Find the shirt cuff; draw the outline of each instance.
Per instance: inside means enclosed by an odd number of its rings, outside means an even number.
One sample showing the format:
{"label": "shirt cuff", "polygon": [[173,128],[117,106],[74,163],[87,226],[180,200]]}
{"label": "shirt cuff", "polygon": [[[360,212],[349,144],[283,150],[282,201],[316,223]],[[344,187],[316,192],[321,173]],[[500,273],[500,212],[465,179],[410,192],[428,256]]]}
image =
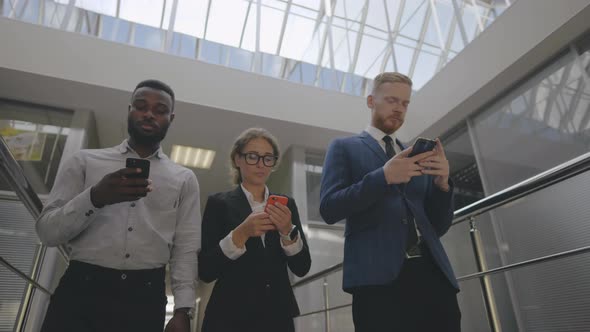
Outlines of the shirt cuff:
{"label": "shirt cuff", "polygon": [[174,295],[174,310],[181,308],[196,308],[196,296],[194,288],[186,287],[185,289],[181,289],[176,291]]}
{"label": "shirt cuff", "polygon": [[282,248],[287,256],[293,256],[297,254],[302,251],[303,247],[303,242],[300,235],[299,235],[294,243],[285,246],[282,240],[279,240]]}
{"label": "shirt cuff", "polygon": [[89,187],[69,202],[64,206],[64,215],[79,214],[83,214],[87,218],[92,217],[99,209],[92,204],[91,199],[91,187]]}
{"label": "shirt cuff", "polygon": [[242,256],[246,251],[246,247],[242,248],[238,248],[234,243],[232,239],[233,230],[228,235],[219,242],[221,249],[225,256],[232,260],[235,260]]}

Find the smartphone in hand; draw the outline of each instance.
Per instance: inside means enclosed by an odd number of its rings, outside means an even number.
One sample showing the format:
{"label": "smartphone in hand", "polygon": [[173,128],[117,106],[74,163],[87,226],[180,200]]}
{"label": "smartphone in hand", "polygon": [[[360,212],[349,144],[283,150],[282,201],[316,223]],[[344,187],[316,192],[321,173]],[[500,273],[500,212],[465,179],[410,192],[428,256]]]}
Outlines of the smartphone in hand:
{"label": "smartphone in hand", "polygon": [[270,195],[267,201],[267,203],[265,207],[265,210],[266,212],[269,205],[273,205],[277,202],[279,202],[281,204],[286,206],[288,202],[288,198],[284,196],[274,195]]}
{"label": "smartphone in hand", "polygon": [[418,137],[420,138],[417,138],[413,146],[412,152],[407,156],[410,157],[426,152],[431,151],[436,147],[436,142],[435,140],[427,139],[422,137]]}
{"label": "smartphone in hand", "polygon": [[130,178],[143,178],[147,179],[149,177],[150,165],[150,161],[146,159],[132,158],[127,158],[126,161],[126,167],[129,168],[140,168],[142,172],[129,175],[127,176]]}

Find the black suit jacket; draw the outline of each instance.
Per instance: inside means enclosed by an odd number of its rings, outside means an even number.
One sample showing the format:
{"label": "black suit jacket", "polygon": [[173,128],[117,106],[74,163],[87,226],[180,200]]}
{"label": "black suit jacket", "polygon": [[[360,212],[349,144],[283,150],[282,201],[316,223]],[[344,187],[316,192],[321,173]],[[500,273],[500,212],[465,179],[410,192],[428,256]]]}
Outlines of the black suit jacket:
{"label": "black suit jacket", "polygon": [[220,326],[214,322],[233,320],[246,324],[253,319],[261,319],[260,314],[282,315],[286,318],[299,315],[299,309],[290,284],[287,267],[297,276],[302,277],[309,271],[311,263],[310,253],[301,225],[297,208],[293,199],[289,197],[288,206],[292,214],[292,222],[299,230],[299,235],[303,241],[303,249],[297,254],[288,258],[280,244],[280,236],[276,230],[265,234],[265,248],[260,237],[247,239],[246,252],[236,260],[229,259],[221,250],[219,242],[247,218],[252,211],[247,199],[240,186],[231,191],[215,194],[209,197],[204,211],[202,223],[202,249],[199,255],[199,278],[206,282],[217,281],[206,309],[204,326]]}

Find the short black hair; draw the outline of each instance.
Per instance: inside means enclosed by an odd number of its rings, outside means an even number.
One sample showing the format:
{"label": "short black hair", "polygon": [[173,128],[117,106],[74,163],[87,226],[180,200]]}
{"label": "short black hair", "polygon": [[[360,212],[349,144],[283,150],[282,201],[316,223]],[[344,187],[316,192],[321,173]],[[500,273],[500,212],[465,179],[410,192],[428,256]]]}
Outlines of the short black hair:
{"label": "short black hair", "polygon": [[135,88],[132,94],[132,97],[138,89],[145,87],[151,88],[156,90],[160,90],[165,92],[171,96],[172,102],[172,107],[174,110],[175,97],[174,92],[171,87],[167,84],[161,81],[153,79],[149,79],[147,80],[141,81]]}

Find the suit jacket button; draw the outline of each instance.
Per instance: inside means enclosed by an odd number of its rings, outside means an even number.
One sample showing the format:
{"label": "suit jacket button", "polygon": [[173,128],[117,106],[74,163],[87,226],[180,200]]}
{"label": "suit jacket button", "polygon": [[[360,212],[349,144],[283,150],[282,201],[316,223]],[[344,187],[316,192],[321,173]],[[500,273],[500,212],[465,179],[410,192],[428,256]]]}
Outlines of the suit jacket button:
{"label": "suit jacket button", "polygon": [[267,284],[265,285],[266,289],[270,289],[271,285],[270,287],[270,284]]}
{"label": "suit jacket button", "polygon": [[407,218],[403,218],[402,220],[402,224],[407,225],[408,223],[408,222]]}

